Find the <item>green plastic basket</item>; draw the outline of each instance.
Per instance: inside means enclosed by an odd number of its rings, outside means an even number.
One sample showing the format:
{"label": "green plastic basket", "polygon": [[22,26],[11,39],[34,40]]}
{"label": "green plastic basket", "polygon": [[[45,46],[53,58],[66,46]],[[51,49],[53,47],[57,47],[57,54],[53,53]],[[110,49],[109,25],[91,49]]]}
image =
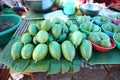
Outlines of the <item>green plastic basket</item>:
{"label": "green plastic basket", "polygon": [[114,34],[113,37],[114,40],[118,49],[120,49],[120,44],[115,38],[116,34]]}
{"label": "green plastic basket", "polygon": [[22,20],[22,18],[20,16],[12,14],[2,14],[4,15],[0,15],[0,22],[5,22],[12,23],[16,24],[14,26],[4,31],[0,32],[0,46],[3,45],[7,44],[11,38],[15,31],[18,27],[20,24]]}
{"label": "green plastic basket", "polygon": [[[83,28],[85,23],[82,23],[80,26],[81,31],[87,35],[88,35],[93,31],[88,31]],[[101,32],[101,28],[98,26],[96,27],[99,27],[99,31],[96,32]],[[95,24],[94,23],[94,25],[95,25]]]}

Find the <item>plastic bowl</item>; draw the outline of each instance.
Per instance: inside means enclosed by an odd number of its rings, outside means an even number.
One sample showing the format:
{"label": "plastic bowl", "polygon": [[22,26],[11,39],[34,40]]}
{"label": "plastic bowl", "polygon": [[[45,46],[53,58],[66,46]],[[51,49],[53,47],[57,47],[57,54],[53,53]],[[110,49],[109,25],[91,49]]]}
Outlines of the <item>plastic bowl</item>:
{"label": "plastic bowl", "polygon": [[113,39],[110,39],[110,41],[112,45],[112,47],[108,48],[102,47],[98,45],[97,45],[91,41],[93,48],[97,51],[102,52],[106,52],[116,47],[116,44]]}
{"label": "plastic bowl", "polygon": [[[83,23],[86,23],[80,20],[79,19],[79,18],[83,18],[84,16],[79,16],[78,17],[77,15],[76,20],[79,25]],[[87,22],[93,22],[92,18],[90,16],[86,16],[84,17],[87,17],[87,19],[88,17]]]}
{"label": "plastic bowl", "polygon": [[110,37],[112,38],[114,34],[113,32],[109,31],[104,28],[104,23],[101,27],[104,33],[105,33]]}
{"label": "plastic bowl", "polygon": [[120,25],[120,20],[118,20],[110,18],[110,19],[114,24],[119,25]]}
{"label": "plastic bowl", "polygon": [[24,1],[29,8],[33,11],[38,13],[41,12],[47,12],[51,10],[54,6],[55,4],[55,0],[24,0]]}
{"label": "plastic bowl", "polygon": [[7,44],[14,33],[17,28],[20,24],[22,20],[22,18],[20,16],[12,14],[2,14],[4,15],[0,15],[0,22],[3,22],[14,23],[15,25],[9,29],[8,29],[4,31],[0,32],[0,45],[4,45]]}
{"label": "plastic bowl", "polygon": [[114,33],[113,38],[114,40],[118,49],[120,49],[120,42],[119,42],[115,39],[115,35]]}
{"label": "plastic bowl", "polygon": [[[88,35],[91,33],[91,32],[84,29],[83,28],[84,23],[80,25],[80,27],[81,31]],[[101,32],[101,28],[97,25],[99,27],[99,31],[97,32]],[[94,25],[95,25],[95,24],[94,23]]]}
{"label": "plastic bowl", "polygon": [[117,25],[120,25],[120,19],[117,19],[117,16],[119,16],[120,14],[116,14],[116,15],[110,15],[108,16],[109,18],[112,22],[113,23]]}
{"label": "plastic bowl", "polygon": [[84,15],[88,15],[93,17],[94,16],[98,15],[99,11],[100,11],[100,7],[97,6],[93,4],[83,4],[81,5],[80,6],[80,10]]}
{"label": "plastic bowl", "polygon": [[102,21],[95,19],[100,17],[102,16],[96,16],[93,18],[93,22],[98,25],[101,26],[105,23],[108,22],[113,22],[108,18],[106,16],[107,20],[106,22],[102,22]]}

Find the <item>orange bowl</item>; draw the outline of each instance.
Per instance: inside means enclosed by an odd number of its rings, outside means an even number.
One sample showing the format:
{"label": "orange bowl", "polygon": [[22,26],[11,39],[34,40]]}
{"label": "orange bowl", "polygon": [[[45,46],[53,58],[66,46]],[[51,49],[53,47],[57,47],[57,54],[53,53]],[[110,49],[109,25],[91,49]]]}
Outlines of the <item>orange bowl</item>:
{"label": "orange bowl", "polygon": [[98,46],[100,45],[97,45],[91,41],[93,48],[97,51],[102,52],[106,52],[116,47],[116,44],[113,39],[110,39],[110,41],[112,45],[113,46],[109,48]]}

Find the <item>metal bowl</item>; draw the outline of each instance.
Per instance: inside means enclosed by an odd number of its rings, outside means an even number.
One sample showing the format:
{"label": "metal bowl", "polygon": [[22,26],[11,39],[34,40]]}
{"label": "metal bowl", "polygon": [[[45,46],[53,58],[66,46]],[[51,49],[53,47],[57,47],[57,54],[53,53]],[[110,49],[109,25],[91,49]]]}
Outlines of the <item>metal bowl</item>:
{"label": "metal bowl", "polygon": [[32,11],[37,12],[46,12],[52,9],[55,3],[55,0],[24,0],[25,3]]}
{"label": "metal bowl", "polygon": [[100,7],[97,6],[93,4],[81,4],[83,5],[79,5],[81,6],[79,7],[81,11],[84,15],[94,16],[98,15],[99,11],[100,11]]}

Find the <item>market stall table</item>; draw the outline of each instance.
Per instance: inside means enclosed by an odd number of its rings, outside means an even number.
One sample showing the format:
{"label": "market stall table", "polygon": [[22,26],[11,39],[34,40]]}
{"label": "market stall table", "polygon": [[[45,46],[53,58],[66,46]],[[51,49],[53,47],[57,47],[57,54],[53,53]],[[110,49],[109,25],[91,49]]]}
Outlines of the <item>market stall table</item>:
{"label": "market stall table", "polygon": [[[5,64],[6,65],[10,67],[11,72],[20,72],[24,74],[30,75],[33,80],[34,80],[34,78],[32,74],[32,73],[37,72],[47,72],[47,71],[49,67],[48,68],[49,64],[50,66],[49,59],[44,61],[40,61],[40,63],[36,64],[32,61],[34,60],[25,60],[21,59],[16,61],[14,61],[10,55],[10,51],[12,44],[16,41],[20,40],[20,36],[24,33],[28,31],[27,30],[29,23],[35,23],[37,19],[38,20],[42,20],[44,19],[42,15],[41,17],[41,14],[36,14],[29,12],[26,18],[27,19],[24,19],[20,26],[17,30],[13,36],[13,38],[11,40],[1,53],[0,56],[0,62]],[[116,47],[115,49],[105,53],[100,53],[96,51],[93,51],[93,55],[91,59],[87,62],[86,62],[82,59],[81,58],[74,60],[74,62],[73,63],[67,62],[65,61],[65,64],[66,62],[69,66],[71,64],[75,66],[74,69],[75,73],[76,72],[80,70],[80,68],[85,68],[94,69],[98,68],[102,69],[101,68],[106,70],[108,74],[105,77],[106,80],[107,78],[110,74],[116,67],[116,65],[113,64],[119,64],[117,65],[118,67],[120,63],[120,49],[119,51]],[[55,61],[56,60],[50,60],[55,63],[51,65],[53,66],[52,67],[57,64],[58,65],[54,67],[54,68],[58,71],[55,72],[51,67],[49,68],[53,71],[51,72],[49,72],[54,74],[60,72],[60,63]],[[44,64],[46,67],[47,68],[43,68]],[[57,70],[55,67],[59,68]],[[64,60],[62,61],[63,63],[64,61]],[[110,70],[110,71],[108,70],[109,68]],[[72,20],[74,20],[73,18]],[[65,65],[64,63],[63,65]],[[7,55],[4,55],[5,54]]]}

